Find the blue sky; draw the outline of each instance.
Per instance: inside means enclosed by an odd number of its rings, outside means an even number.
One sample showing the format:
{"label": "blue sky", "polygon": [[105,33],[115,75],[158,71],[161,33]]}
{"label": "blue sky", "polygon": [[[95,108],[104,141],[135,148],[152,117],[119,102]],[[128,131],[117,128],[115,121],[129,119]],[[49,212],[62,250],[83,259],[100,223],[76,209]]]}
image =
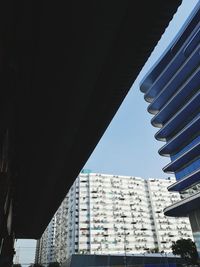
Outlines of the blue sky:
{"label": "blue sky", "polygon": [[[158,59],[177,33],[198,1],[199,0],[183,0],[181,5],[159,42],[134,83],[125,99],[103,136],[85,165],[85,168],[90,169],[94,172],[113,174],[124,175],[138,176],[146,178],[151,177],[158,178],[167,177],[168,175],[163,173],[162,168],[169,162],[168,158],[161,157],[158,153],[158,149],[164,144],[155,140],[154,135],[158,129],[154,128],[150,123],[152,117],[147,111],[148,104],[144,101],[143,96],[139,89],[139,83],[145,74],[149,69]],[[31,240],[21,240],[16,242],[16,248],[19,255],[19,259],[21,263],[29,263],[34,261],[35,248],[35,241]]]}
{"label": "blue sky", "polygon": [[148,70],[160,56],[172,40],[184,22],[195,5],[199,1],[185,0],[178,10],[149,59],[146,63],[118,111],[93,153],[84,167],[90,169],[94,172],[107,173],[122,175],[140,176],[145,178],[150,177],[160,178],[170,176],[163,173],[162,168],[169,162],[169,158],[161,157],[158,153],[158,149],[165,143],[155,140],[154,135],[159,129],[153,127],[150,122],[152,115],[147,112],[148,103],[145,102],[142,94],[139,89],[139,83]]}

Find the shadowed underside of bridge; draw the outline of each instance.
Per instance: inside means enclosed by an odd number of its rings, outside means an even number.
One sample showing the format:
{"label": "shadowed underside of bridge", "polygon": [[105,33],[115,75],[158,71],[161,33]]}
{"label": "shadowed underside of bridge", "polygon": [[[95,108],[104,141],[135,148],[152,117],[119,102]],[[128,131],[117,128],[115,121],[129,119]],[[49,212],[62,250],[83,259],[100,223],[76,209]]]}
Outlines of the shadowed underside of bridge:
{"label": "shadowed underside of bridge", "polygon": [[13,228],[16,238],[39,238],[45,229],[64,197],[105,131],[140,71],[180,4],[181,0],[161,1],[138,1],[128,0],[118,1],[114,0],[88,1],[6,1],[1,9],[1,26],[2,40],[0,48],[1,87],[0,92],[0,139],[4,136],[5,132],[9,132],[9,156],[13,202]]}

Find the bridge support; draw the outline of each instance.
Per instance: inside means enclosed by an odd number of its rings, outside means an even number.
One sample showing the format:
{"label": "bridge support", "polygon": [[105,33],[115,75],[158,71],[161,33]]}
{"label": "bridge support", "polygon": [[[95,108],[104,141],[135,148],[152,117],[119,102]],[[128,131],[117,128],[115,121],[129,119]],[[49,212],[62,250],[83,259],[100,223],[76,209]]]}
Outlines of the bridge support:
{"label": "bridge support", "polygon": [[4,206],[2,205],[3,201],[1,204],[1,208],[0,233],[0,267],[8,267],[12,266],[14,253],[14,235],[12,227],[12,219],[13,215],[12,202],[11,196],[9,192],[11,191],[9,189],[7,195],[5,199]]}
{"label": "bridge support", "polygon": [[12,266],[14,253],[14,235],[12,222],[13,214],[13,200],[12,202],[13,194],[13,188],[11,180],[11,175],[9,167],[8,137],[8,132],[5,135],[4,141],[1,145],[0,154],[0,267],[8,267]]}
{"label": "bridge support", "polygon": [[13,258],[15,253],[14,246],[14,235],[10,234],[12,235],[8,235],[4,238],[3,238],[1,250],[0,255],[0,267],[11,267],[13,263]]}

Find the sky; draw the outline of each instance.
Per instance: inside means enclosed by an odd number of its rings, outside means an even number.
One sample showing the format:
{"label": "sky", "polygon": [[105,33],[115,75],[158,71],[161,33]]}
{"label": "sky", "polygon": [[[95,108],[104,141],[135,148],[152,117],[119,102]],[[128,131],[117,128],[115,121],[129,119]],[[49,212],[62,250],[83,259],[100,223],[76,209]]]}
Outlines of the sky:
{"label": "sky", "polygon": [[174,176],[170,174],[165,174],[161,169],[170,162],[169,158],[161,157],[158,153],[159,148],[163,146],[164,143],[155,139],[154,135],[159,129],[152,126],[150,122],[152,115],[147,112],[148,103],[144,101],[144,96],[139,89],[139,85],[141,80],[149,69],[158,59],[175,36],[193,8],[198,1],[196,0],[185,0],[180,7],[156,47],[132,86],[129,92],[112,121],[84,167],[90,169],[94,172],[122,175],[140,176],[146,178],[151,177],[158,178]]}
{"label": "sky", "polygon": [[[165,144],[154,139],[154,134],[159,130],[153,127],[150,122],[152,115],[147,112],[148,103],[145,102],[143,94],[139,91],[139,85],[141,80],[151,67],[158,59],[173,39],[199,0],[183,0],[181,5],[149,58],[138,76],[110,124],[85,165],[84,168],[92,170],[93,172],[120,175],[126,175],[137,176],[145,178],[163,178],[174,175],[165,174],[162,170],[163,167],[169,163],[169,158],[161,157],[158,153],[159,148]],[[15,245],[18,258],[20,263],[29,263],[34,262],[36,240],[18,240]]]}

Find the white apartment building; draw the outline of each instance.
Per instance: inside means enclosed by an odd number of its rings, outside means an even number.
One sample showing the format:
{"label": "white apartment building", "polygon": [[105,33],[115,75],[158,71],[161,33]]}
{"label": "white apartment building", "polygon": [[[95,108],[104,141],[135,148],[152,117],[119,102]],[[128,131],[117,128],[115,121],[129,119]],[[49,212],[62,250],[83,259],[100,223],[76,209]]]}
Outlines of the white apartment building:
{"label": "white apartment building", "polygon": [[43,234],[40,240],[37,241],[35,257],[35,262],[37,263],[41,263],[45,266],[46,266],[51,262],[57,261],[56,260],[55,253],[55,243],[56,237],[55,239],[56,221],[56,216],[54,216]]}
{"label": "white apartment building", "polygon": [[188,218],[184,218],[166,217],[163,212],[163,209],[167,206],[180,200],[180,197],[179,193],[169,193],[167,187],[176,181],[174,177],[169,179],[149,179],[146,181],[148,185],[149,197],[151,202],[152,214],[154,222],[157,241],[159,251],[163,251],[170,252],[171,248],[172,241],[175,241],[181,238],[185,238],[185,239],[189,238],[193,239],[191,227]]}
{"label": "white apartment building", "polygon": [[[189,238],[193,239],[189,221],[187,218],[173,218],[164,216],[163,209],[181,198],[178,193],[172,193],[167,190],[167,187],[175,182],[175,178],[159,179],[144,179],[139,177],[102,174],[86,172],[79,175],[70,189],[66,197],[54,217],[56,224],[54,247],[54,254],[55,258],[58,262],[62,262],[68,259],[73,253],[100,254],[137,254],[154,251],[160,251],[171,252],[171,246],[172,242],[181,238]],[[43,254],[41,245],[39,255]]]}

